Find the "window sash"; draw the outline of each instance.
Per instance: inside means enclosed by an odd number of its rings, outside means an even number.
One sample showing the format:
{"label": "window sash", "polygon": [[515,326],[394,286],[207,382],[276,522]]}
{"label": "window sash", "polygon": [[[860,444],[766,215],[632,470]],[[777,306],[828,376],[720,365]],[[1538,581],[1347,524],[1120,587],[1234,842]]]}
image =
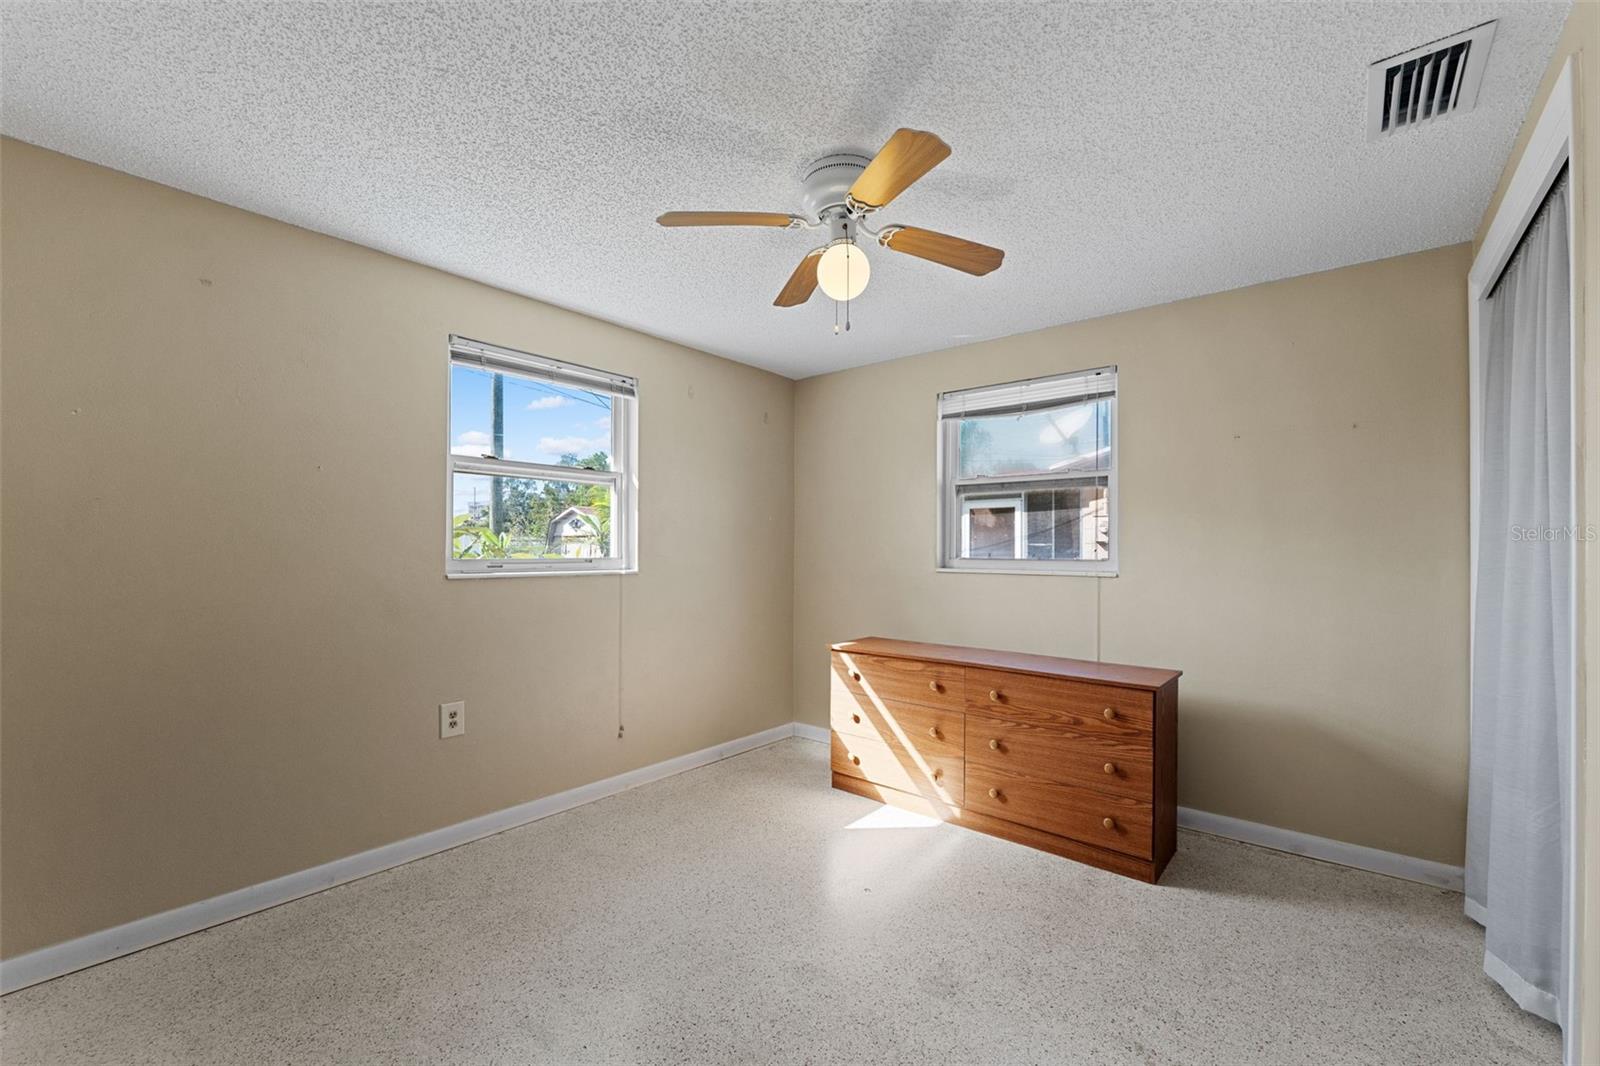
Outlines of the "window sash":
{"label": "window sash", "polygon": [[986,485],[1058,483],[1066,484],[1104,480],[1114,476],[1114,465],[1091,471],[1077,471],[1069,473],[1051,472],[1039,472],[1011,475],[981,475],[964,478],[948,478],[948,484],[954,488],[980,487]]}
{"label": "window sash", "polygon": [[610,556],[585,558],[579,557],[552,559],[460,559],[451,557],[452,572],[455,576],[472,575],[488,575],[521,572],[545,572],[568,573],[590,571],[620,571],[630,569],[623,558]]}
{"label": "window sash", "polygon": [[[608,485],[620,489],[624,476],[621,470],[604,471],[578,467],[532,463],[521,461],[451,455],[452,473],[457,473],[599,485]],[[613,434],[613,451],[615,448],[615,434]]]}

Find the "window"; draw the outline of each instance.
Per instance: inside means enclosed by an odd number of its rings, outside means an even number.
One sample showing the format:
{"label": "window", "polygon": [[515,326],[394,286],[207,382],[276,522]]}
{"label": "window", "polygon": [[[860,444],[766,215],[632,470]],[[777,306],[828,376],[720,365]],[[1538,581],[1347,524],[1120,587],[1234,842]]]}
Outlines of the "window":
{"label": "window", "polygon": [[1114,574],[1116,367],[1105,368],[941,394],[938,405],[940,505],[939,566],[944,569]]}
{"label": "window", "polygon": [[637,391],[635,379],[452,336],[449,349],[449,403],[447,577],[474,577],[515,574],[636,570],[637,519],[635,457]]}

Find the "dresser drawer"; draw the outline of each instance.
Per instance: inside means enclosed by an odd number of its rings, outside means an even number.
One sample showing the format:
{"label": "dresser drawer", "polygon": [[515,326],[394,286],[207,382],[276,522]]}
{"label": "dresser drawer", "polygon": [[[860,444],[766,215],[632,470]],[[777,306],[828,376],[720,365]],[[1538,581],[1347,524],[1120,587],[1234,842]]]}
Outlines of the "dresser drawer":
{"label": "dresser drawer", "polygon": [[1127,736],[1148,735],[1152,732],[1153,696],[1148,692],[1056,678],[975,668],[965,670],[966,710],[1022,721],[1068,726],[1083,731]]}
{"label": "dresser drawer", "polygon": [[963,799],[963,760],[959,757],[911,755],[899,746],[878,738],[843,735],[835,731],[831,736],[831,759],[833,772],[868,781],[904,792],[959,806]]}
{"label": "dresser drawer", "polygon": [[866,697],[836,687],[831,700],[831,727],[842,735],[881,739],[907,747],[925,756],[961,759],[964,755],[964,713],[958,710],[939,709],[892,701],[877,704]]}
{"label": "dresser drawer", "polygon": [[989,765],[969,764],[966,770],[966,809],[1144,859],[1152,857],[1152,804],[1069,784],[1035,779]]}
{"label": "dresser drawer", "polygon": [[962,668],[937,663],[834,652],[834,676],[852,691],[863,692],[882,701],[895,701],[960,711],[963,707]]}
{"label": "dresser drawer", "polygon": [[1128,735],[1100,730],[1085,730],[1066,725],[1050,725],[1005,720],[975,713],[968,715],[965,722],[965,756],[969,765],[980,764],[1037,780],[1070,784],[1150,802],[1153,796],[1153,751],[1149,734]]}

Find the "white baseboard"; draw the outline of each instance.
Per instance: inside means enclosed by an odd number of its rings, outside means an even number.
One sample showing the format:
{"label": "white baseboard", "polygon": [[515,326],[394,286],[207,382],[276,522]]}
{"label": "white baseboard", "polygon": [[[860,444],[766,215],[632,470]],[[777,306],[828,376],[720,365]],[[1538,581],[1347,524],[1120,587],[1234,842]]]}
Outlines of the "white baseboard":
{"label": "white baseboard", "polygon": [[1294,854],[1459,892],[1464,889],[1464,872],[1462,867],[1423,859],[1185,807],[1178,807],[1178,823],[1180,827]]}
{"label": "white baseboard", "polygon": [[[268,881],[4,960],[0,960],[0,995],[211,927],[595,801],[791,737],[829,743],[829,729],[796,721],[563,792],[482,816]],[[1182,807],[1177,814],[1182,827],[1286,852],[1457,891],[1463,890],[1463,868]]]}
{"label": "white baseboard", "polygon": [[[1181,827],[1272,849],[1460,892],[1464,886],[1463,867],[1445,864],[1180,806],[1178,810],[1178,823]],[[829,729],[797,722],[794,726],[796,736],[824,743],[829,743]]]}
{"label": "white baseboard", "polygon": [[472,819],[274,879],[0,961],[0,991],[2,995],[370,875],[674,775],[795,736],[799,727],[790,723]]}

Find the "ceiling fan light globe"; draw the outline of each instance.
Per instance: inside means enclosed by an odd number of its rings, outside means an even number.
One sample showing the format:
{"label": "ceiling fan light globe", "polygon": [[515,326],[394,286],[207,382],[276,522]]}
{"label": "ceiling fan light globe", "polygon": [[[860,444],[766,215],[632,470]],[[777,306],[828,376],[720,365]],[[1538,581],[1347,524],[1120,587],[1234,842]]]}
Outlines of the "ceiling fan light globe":
{"label": "ceiling fan light globe", "polygon": [[863,250],[853,243],[841,240],[829,246],[817,263],[817,277],[819,285],[827,296],[836,301],[852,300],[858,297],[865,288],[870,278],[870,264]]}

